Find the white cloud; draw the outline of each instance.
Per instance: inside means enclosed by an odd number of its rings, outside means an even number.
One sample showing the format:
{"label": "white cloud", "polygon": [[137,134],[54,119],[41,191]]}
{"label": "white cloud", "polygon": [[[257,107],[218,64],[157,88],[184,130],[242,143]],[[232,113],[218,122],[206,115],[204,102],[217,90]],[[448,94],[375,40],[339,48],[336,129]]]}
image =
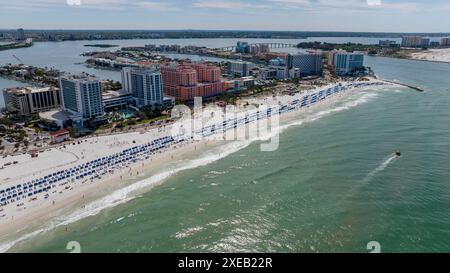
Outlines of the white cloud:
{"label": "white cloud", "polygon": [[243,1],[233,1],[213,0],[202,0],[194,3],[193,6],[197,8],[201,8],[222,9],[236,10],[243,9],[260,9],[269,8],[269,6],[268,5],[260,4],[255,4]]}
{"label": "white cloud", "polygon": [[380,6],[382,5],[382,1],[380,0],[367,0],[367,5],[372,6]]}
{"label": "white cloud", "polygon": [[311,5],[311,1],[309,0],[269,0],[270,2],[281,3],[291,4],[300,5],[304,5],[308,6]]}
{"label": "white cloud", "polygon": [[16,1],[4,0],[0,0],[0,6],[4,8],[20,10],[21,9],[36,9],[43,8],[47,9],[54,8],[70,7],[77,8],[91,8],[114,9],[124,9],[143,8],[151,10],[168,10],[177,8],[173,4],[173,3],[166,0],[157,0],[153,1],[141,0],[137,1],[133,0],[22,0]]}

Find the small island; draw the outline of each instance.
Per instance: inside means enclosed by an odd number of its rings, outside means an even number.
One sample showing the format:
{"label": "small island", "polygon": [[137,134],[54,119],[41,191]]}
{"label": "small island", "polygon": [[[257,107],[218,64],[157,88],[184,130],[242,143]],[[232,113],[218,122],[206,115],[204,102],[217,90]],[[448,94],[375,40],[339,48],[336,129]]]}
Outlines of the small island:
{"label": "small island", "polygon": [[87,44],[83,46],[86,47],[93,47],[104,48],[108,48],[119,47],[119,45],[105,44]]}
{"label": "small island", "polygon": [[22,41],[14,42],[1,45],[0,46],[0,51],[7,50],[22,48],[29,47],[33,46],[33,39],[29,38]]}

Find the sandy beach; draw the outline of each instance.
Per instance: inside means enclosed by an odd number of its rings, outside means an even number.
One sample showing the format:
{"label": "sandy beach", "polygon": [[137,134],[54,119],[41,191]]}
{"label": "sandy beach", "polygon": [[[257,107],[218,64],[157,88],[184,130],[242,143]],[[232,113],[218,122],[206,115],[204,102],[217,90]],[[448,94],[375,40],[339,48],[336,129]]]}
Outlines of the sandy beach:
{"label": "sandy beach", "polygon": [[437,62],[442,62],[449,63],[450,61],[450,48],[446,48],[444,49],[431,49],[421,52],[415,53],[411,53],[410,58],[416,60],[430,61]]}
{"label": "sandy beach", "polygon": [[191,156],[196,153],[204,151],[214,143],[202,142],[193,142],[186,145],[177,147],[160,154],[154,158],[131,165],[128,168],[114,174],[109,175],[93,183],[75,183],[70,189],[65,191],[61,194],[51,198],[35,201],[27,207],[23,207],[8,211],[12,216],[1,220],[0,225],[0,241],[15,235],[20,235],[40,227],[50,220],[62,215],[67,215],[77,209],[81,209],[88,204],[105,196],[119,189],[131,185],[141,175],[156,173],[170,162],[178,160],[182,160],[187,156]]}
{"label": "sandy beach", "polygon": [[[11,204],[0,209],[0,242],[9,242],[21,237],[25,239],[24,234],[34,234],[31,232],[44,232],[48,222],[60,218],[56,226],[65,226],[71,222],[64,222],[63,216],[70,215],[80,209],[78,219],[95,214],[95,210],[100,210],[118,203],[124,203],[141,193],[161,183],[168,177],[181,170],[190,168],[183,165],[184,159],[197,157],[224,143],[210,138],[197,141],[191,141],[173,145],[158,152],[148,158],[143,158],[116,168],[111,168],[98,179],[79,179],[71,183],[57,186],[50,189],[47,196],[39,196],[34,200],[22,200],[16,204]],[[0,170],[1,177],[0,186],[2,188],[42,177],[52,172],[57,172],[140,145],[144,145],[150,141],[170,134],[171,127],[152,129],[145,131],[89,138],[80,143],[53,148],[44,152],[37,158],[31,158],[28,154],[0,159],[0,166],[12,161],[18,162]],[[354,88],[344,93],[337,94],[316,104],[281,115],[281,126],[287,121],[295,120],[297,116],[316,110],[325,110],[337,101],[362,88]],[[310,94],[332,87],[332,85],[289,96],[247,98],[237,104],[266,105],[270,99],[282,104],[286,104]],[[107,207],[95,203],[113,193],[117,194]],[[154,179],[135,187],[137,181],[148,179],[153,175]],[[0,251],[5,251],[11,246],[6,243]],[[257,140],[266,140],[264,136],[259,139],[249,139],[247,143]],[[198,164],[208,164],[208,161],[199,161]],[[223,153],[230,152],[234,149],[225,149]],[[238,130],[246,130],[246,125]],[[381,81],[372,81],[372,83],[381,83]],[[217,158],[224,155],[216,154]],[[341,83],[345,85],[350,83]]]}

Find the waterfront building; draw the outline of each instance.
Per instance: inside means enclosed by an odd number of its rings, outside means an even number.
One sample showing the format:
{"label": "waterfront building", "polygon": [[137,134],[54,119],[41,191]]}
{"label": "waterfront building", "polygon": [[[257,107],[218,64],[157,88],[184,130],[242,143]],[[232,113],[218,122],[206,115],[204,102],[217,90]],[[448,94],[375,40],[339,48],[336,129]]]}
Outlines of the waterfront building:
{"label": "waterfront building", "polygon": [[248,42],[244,42],[238,41],[236,47],[236,53],[243,53],[245,54],[250,53],[250,44],[249,46]]}
{"label": "waterfront building", "polygon": [[39,115],[40,120],[44,121],[49,124],[54,124],[56,128],[57,128],[61,129],[70,124],[71,117],[71,113],[68,112],[60,109],[54,109],[56,110],[52,110],[45,112],[40,112]]}
{"label": "waterfront building", "polygon": [[17,111],[20,115],[24,116],[28,116],[32,114],[52,110],[50,109],[58,108],[60,104],[60,100],[59,91],[57,88],[49,87],[44,88],[26,87],[21,88],[15,88],[5,89],[3,92],[4,99],[6,107],[9,111]]}
{"label": "waterfront building", "polygon": [[98,121],[104,118],[104,107],[102,97],[102,86],[100,81],[94,76],[83,73],[78,75],[66,74],[61,75],[59,80],[62,109],[70,113],[72,119],[76,125],[82,125],[87,120]]}
{"label": "waterfront building", "polygon": [[279,80],[288,79],[290,75],[289,74],[289,70],[287,66],[270,66],[260,70],[260,74],[259,76],[261,80]]}
{"label": "waterfront building", "polygon": [[249,47],[249,53],[253,55],[257,55],[264,54],[270,52],[270,48],[268,44],[254,44]]}
{"label": "waterfront building", "polygon": [[231,61],[227,63],[227,73],[232,76],[237,75],[240,77],[246,77],[251,75],[251,73],[252,69],[256,66],[253,63],[240,61]]}
{"label": "waterfront building", "polygon": [[263,58],[268,61],[274,59],[278,59],[276,58],[284,59],[287,63],[287,59],[289,54],[284,52],[271,52],[264,54]]}
{"label": "waterfront building", "polygon": [[197,73],[198,81],[202,83],[213,83],[220,82],[221,78],[221,71],[220,67],[218,67],[206,62],[200,62],[196,63],[191,63],[191,66],[195,69]]}
{"label": "waterfront building", "polygon": [[173,62],[164,64],[161,67],[161,71],[164,83],[164,94],[171,96],[183,101],[191,100],[195,97],[211,97],[225,92],[225,85],[220,78],[221,73],[220,68],[208,63],[197,63],[187,62],[177,63]]}
{"label": "waterfront building", "polygon": [[323,61],[321,53],[312,52],[310,53],[300,53],[293,55],[288,55],[288,69],[299,68],[301,76],[321,75],[323,71]]}
{"label": "waterfront building", "polygon": [[139,107],[159,105],[163,105],[163,82],[162,75],[159,69],[155,67],[143,68],[138,68],[126,67],[122,69],[122,83],[123,91],[131,95],[135,101],[136,106]]}
{"label": "waterfront building", "polygon": [[283,66],[287,65],[286,59],[284,58],[278,58],[280,57],[269,60],[269,65],[272,66]]}
{"label": "waterfront building", "polygon": [[172,96],[164,96],[163,101],[163,106],[166,108],[171,108],[175,106],[176,102],[176,98]]}
{"label": "waterfront building", "polygon": [[379,46],[386,47],[397,47],[400,45],[396,42],[398,41],[392,40],[380,40],[379,42]]}
{"label": "waterfront building", "polygon": [[70,139],[70,133],[68,130],[62,129],[55,132],[51,132],[50,134],[51,140],[51,144],[56,144],[61,143]]}
{"label": "waterfront building", "polygon": [[404,47],[422,47],[424,42],[423,41],[423,37],[421,36],[405,36],[402,38],[402,42],[401,46]]}
{"label": "waterfront building", "polygon": [[300,78],[302,76],[299,68],[291,68],[293,69],[289,69],[289,78],[293,79],[298,78]]}
{"label": "waterfront building", "polygon": [[450,46],[450,38],[442,38],[441,41],[441,46]]}
{"label": "waterfront building", "polygon": [[131,95],[132,94],[121,91],[105,91],[107,92],[102,92],[102,98],[105,112],[116,110],[114,109],[125,109],[134,104],[135,100]]}
{"label": "waterfront building", "polygon": [[329,50],[328,57],[328,64],[329,66],[334,68],[335,66],[335,56],[340,53],[346,53],[346,51],[342,50],[331,50],[330,52]]}
{"label": "waterfront building", "polygon": [[424,47],[425,48],[430,46],[430,38],[423,38],[421,42],[421,47]]}
{"label": "waterfront building", "polygon": [[250,76],[248,77],[244,77],[237,79],[225,81],[225,88],[230,91],[237,92],[241,90],[246,89],[250,87],[255,85],[256,81],[254,77]]}
{"label": "waterfront building", "polygon": [[344,76],[351,75],[358,70],[364,68],[364,54],[360,53],[352,52],[354,53],[343,52],[339,52],[334,55],[334,64],[336,75],[340,76]]}
{"label": "waterfront building", "polygon": [[24,41],[26,39],[24,29],[20,28],[17,31],[16,36],[16,40],[19,41]]}
{"label": "waterfront building", "polygon": [[144,45],[144,49],[147,51],[156,51],[157,47],[155,44],[146,44],[148,45]]}
{"label": "waterfront building", "polygon": [[237,80],[241,83],[242,83],[242,86],[246,88],[254,86],[256,82],[256,79],[252,76],[246,76],[248,77],[243,77]]}
{"label": "waterfront building", "polygon": [[436,48],[441,46],[441,43],[438,41],[431,41],[429,46],[433,48]]}

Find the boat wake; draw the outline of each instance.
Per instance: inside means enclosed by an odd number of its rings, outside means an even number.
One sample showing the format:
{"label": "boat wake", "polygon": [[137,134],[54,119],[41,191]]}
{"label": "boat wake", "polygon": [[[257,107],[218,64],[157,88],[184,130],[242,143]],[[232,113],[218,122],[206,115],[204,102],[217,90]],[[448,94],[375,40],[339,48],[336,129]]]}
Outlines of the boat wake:
{"label": "boat wake", "polygon": [[[63,227],[83,219],[97,215],[102,211],[128,202],[140,196],[140,193],[147,191],[153,187],[159,185],[172,176],[183,171],[208,165],[247,147],[255,141],[265,141],[293,126],[298,126],[303,124],[312,122],[335,113],[350,109],[359,105],[367,102],[378,96],[373,93],[365,93],[355,100],[348,101],[339,106],[325,110],[309,114],[302,119],[293,121],[289,123],[281,125],[275,132],[271,132],[265,135],[245,141],[239,141],[229,142],[226,144],[212,149],[204,154],[199,158],[183,162],[171,169],[166,169],[159,173],[116,191],[73,212],[68,215],[58,218],[52,221],[44,227],[30,233],[26,234],[15,240],[0,244],[0,253],[7,251],[16,245],[60,227]],[[377,169],[372,176],[386,167],[394,159],[390,159]]]}
{"label": "boat wake", "polygon": [[392,155],[391,155],[387,158],[375,169],[366,176],[362,181],[363,184],[365,184],[369,182],[379,173],[383,171],[393,162],[400,157],[395,154],[394,154]]}
{"label": "boat wake", "polygon": [[387,167],[399,158],[400,157],[395,154],[391,154],[382,161],[377,168],[376,168],[372,171],[354,187],[353,187],[347,195],[341,199],[341,203],[347,200],[356,193],[363,187],[370,183],[374,177],[385,170]]}

